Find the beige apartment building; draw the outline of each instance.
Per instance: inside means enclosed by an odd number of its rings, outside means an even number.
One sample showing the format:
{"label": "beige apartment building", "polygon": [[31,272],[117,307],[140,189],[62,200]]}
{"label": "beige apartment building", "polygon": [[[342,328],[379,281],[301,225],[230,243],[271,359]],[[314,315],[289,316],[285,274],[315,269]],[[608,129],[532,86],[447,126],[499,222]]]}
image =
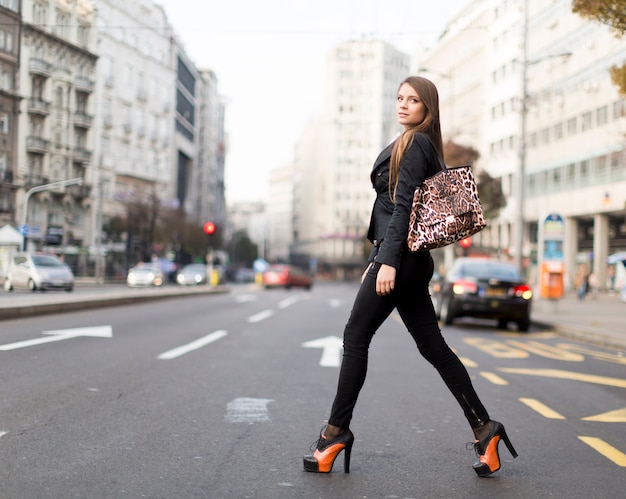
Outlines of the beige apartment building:
{"label": "beige apartment building", "polygon": [[[32,249],[47,245],[54,246],[62,243],[73,246],[81,246],[88,238],[86,221],[90,211],[89,197],[92,185],[88,181],[87,173],[93,160],[92,139],[91,133],[93,117],[92,96],[94,89],[97,57],[93,49],[94,43],[93,30],[94,8],[92,0],[59,0],[53,1],[23,0],[20,66],[19,75],[20,93],[23,97],[20,106],[20,124],[16,143],[18,152],[14,180],[18,187],[16,199],[17,219],[28,225],[27,248]],[[31,188],[49,185],[54,185],[32,195],[26,204],[26,194]],[[56,185],[57,182],[77,178],[83,179],[82,185]]]}

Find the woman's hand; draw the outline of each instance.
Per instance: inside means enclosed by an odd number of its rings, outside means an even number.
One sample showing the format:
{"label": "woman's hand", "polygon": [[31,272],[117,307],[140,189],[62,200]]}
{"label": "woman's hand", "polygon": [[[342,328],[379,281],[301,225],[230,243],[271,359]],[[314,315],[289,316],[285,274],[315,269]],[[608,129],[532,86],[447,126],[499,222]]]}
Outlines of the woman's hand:
{"label": "woman's hand", "polygon": [[396,274],[396,270],[394,267],[384,264],[382,264],[377,274],[376,283],[376,293],[380,296],[387,295],[391,293],[394,289],[395,285]]}

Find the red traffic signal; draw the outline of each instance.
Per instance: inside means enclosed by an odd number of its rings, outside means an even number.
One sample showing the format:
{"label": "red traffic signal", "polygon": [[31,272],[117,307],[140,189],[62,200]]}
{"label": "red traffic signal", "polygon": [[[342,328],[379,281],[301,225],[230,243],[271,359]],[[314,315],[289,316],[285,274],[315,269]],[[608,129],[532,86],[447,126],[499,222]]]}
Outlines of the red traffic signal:
{"label": "red traffic signal", "polygon": [[460,240],[459,243],[463,249],[467,249],[471,247],[472,245],[472,241],[471,237],[467,237]]}
{"label": "red traffic signal", "polygon": [[208,235],[210,235],[214,234],[216,230],[216,226],[214,222],[206,222],[203,227],[204,233]]}

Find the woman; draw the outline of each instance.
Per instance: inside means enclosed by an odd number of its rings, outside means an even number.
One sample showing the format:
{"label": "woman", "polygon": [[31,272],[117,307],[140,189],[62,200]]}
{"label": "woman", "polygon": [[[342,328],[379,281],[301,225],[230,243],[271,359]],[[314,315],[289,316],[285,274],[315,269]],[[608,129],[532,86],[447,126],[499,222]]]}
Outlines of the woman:
{"label": "woman", "polygon": [[344,450],[344,469],[347,474],[354,437],[349,428],[356,402],[366,376],[369,346],[375,332],[396,307],[422,355],[436,368],[462,408],[475,436],[474,447],[480,460],[472,466],[479,476],[487,476],[501,468],[497,445],[502,438],[513,456],[517,456],[501,423],[492,420],[475,392],[466,369],[442,337],[427,286],[435,268],[429,251],[410,253],[406,243],[414,188],[440,169],[438,155],[443,153],[439,116],[438,94],[435,85],[425,78],[412,76],[404,80],[399,87],[396,106],[398,120],[403,129],[402,134],[381,152],[374,164],[371,176],[376,195],[367,236],[374,246],[348,321],[344,331],[344,352],[337,390],[328,424],[319,438],[314,453],[304,457],[304,470],[314,472],[329,473],[337,456]]}

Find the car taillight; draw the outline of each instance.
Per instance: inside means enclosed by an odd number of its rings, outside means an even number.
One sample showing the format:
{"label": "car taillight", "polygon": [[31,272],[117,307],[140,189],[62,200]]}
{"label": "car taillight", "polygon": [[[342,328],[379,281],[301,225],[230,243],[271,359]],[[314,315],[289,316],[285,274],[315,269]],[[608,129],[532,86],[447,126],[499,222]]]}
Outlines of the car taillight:
{"label": "car taillight", "polygon": [[531,288],[527,285],[518,285],[513,287],[513,292],[515,296],[520,297],[526,300],[530,300],[532,297],[532,293],[533,295]]}
{"label": "car taillight", "polygon": [[452,289],[454,294],[477,293],[477,286],[475,282],[463,280],[458,280],[453,283]]}

